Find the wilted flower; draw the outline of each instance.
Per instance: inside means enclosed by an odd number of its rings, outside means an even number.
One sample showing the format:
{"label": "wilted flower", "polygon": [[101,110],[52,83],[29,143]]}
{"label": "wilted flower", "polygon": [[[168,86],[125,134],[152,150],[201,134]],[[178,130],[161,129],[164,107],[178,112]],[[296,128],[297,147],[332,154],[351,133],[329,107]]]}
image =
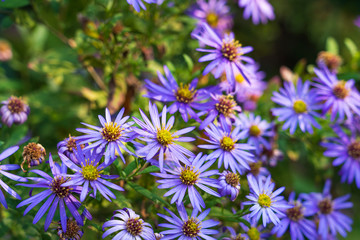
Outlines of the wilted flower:
{"label": "wilted flower", "polygon": [[0,61],[7,61],[11,59],[13,55],[12,52],[11,46],[6,42],[2,40],[0,40]]}
{"label": "wilted flower", "polygon": [[239,3],[239,6],[244,8],[244,13],[243,15],[244,19],[248,19],[251,17],[254,24],[258,24],[261,23],[265,24],[269,20],[274,20],[275,16],[273,8],[271,4],[266,0],[239,0],[238,5]]}
{"label": "wilted flower", "polygon": [[21,124],[25,122],[30,112],[30,108],[29,107],[21,97],[20,98],[13,96],[11,96],[8,100],[0,102],[4,105],[0,108],[0,113],[2,117],[1,119],[3,123],[7,125],[9,127],[11,127],[13,123],[17,124]]}
{"label": "wilted flower", "polygon": [[[128,208],[125,208],[120,210],[116,210],[116,214],[111,218],[113,219],[108,221],[103,224],[103,229],[110,227],[102,236],[102,239],[109,235],[113,233],[118,232],[113,239],[116,240],[120,239],[133,240],[155,240],[155,236],[150,224],[143,221],[133,210]],[[115,219],[118,218],[119,220]]]}
{"label": "wilted flower", "polygon": [[33,142],[30,143],[24,147],[22,155],[24,160],[23,161],[20,166],[23,171],[26,172],[23,167],[23,166],[26,162],[28,164],[28,168],[39,165],[41,163],[45,160],[46,153],[45,149],[41,144]]}

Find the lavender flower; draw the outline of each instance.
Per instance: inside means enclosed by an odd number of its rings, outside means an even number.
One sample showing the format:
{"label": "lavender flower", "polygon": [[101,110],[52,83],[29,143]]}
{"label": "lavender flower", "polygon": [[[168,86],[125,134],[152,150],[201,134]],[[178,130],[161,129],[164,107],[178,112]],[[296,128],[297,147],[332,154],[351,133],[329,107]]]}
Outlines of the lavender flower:
{"label": "lavender flower", "polygon": [[314,79],[317,83],[312,84],[317,88],[315,89],[317,95],[316,100],[323,102],[322,107],[323,114],[327,113],[331,108],[331,121],[334,121],[337,116],[339,120],[343,121],[345,116],[350,119],[353,117],[353,111],[356,115],[360,115],[360,95],[355,86],[354,80],[350,80],[346,82],[342,80],[340,82],[337,78],[335,73],[332,73],[324,66],[320,69],[315,68],[314,71],[317,76],[318,77]]}
{"label": "lavender flower", "polygon": [[288,228],[291,236],[291,239],[296,240],[303,240],[305,235],[309,239],[315,239],[316,234],[316,226],[314,222],[310,220],[305,218],[306,216],[306,212],[304,207],[302,204],[301,200],[295,200],[295,194],[296,193],[292,192],[289,197],[289,204],[293,207],[286,210],[286,216],[281,218],[281,223],[276,226],[272,229],[272,233],[275,234],[279,238],[285,233]]}
{"label": "lavender flower", "polygon": [[317,193],[303,194],[301,197],[305,200],[303,204],[306,209],[308,216],[316,214],[319,220],[318,231],[319,235],[324,239],[328,239],[330,236],[329,231],[334,237],[338,232],[342,237],[346,237],[347,233],[346,232],[350,232],[351,230],[352,219],[340,212],[340,210],[344,209],[353,208],[353,203],[346,201],[350,198],[350,194],[348,194],[333,200],[330,193],[331,181],[327,180],[324,187],[323,193]]}
{"label": "lavender flower", "polygon": [[278,121],[285,121],[285,122],[282,128],[284,130],[290,128],[290,133],[293,134],[298,126],[298,124],[302,132],[306,132],[313,133],[312,125],[317,128],[320,128],[320,125],[316,122],[315,117],[319,117],[319,114],[314,111],[320,108],[315,99],[315,94],[311,91],[309,91],[310,84],[307,80],[303,85],[300,79],[297,82],[296,90],[293,82],[289,83],[285,81],[284,86],[286,88],[280,88],[280,93],[274,91],[274,95],[272,98],[273,101],[278,104],[284,106],[281,108],[276,108],[272,109],[273,115],[278,116]]}
{"label": "lavender flower", "polygon": [[[17,185],[33,188],[44,188],[47,189],[23,201],[17,205],[17,208],[27,205],[29,205],[24,212],[24,216],[33,208],[46,199],[47,199],[34,217],[33,224],[36,224],[44,215],[48,211],[45,222],[45,231],[47,231],[57,209],[59,209],[60,215],[61,226],[64,232],[66,232],[67,226],[67,219],[66,206],[73,217],[74,217],[78,224],[83,225],[83,220],[78,211],[81,205],[81,203],[71,194],[74,193],[80,194],[82,188],[77,186],[69,187],[62,187],[62,184],[70,180],[67,176],[67,168],[64,164],[61,166],[53,161],[51,154],[49,154],[49,162],[53,178],[46,173],[40,170],[31,170],[29,171],[35,173],[41,177],[27,177],[36,183],[30,184],[19,184]],[[92,218],[91,214],[85,209],[84,209],[83,213],[90,221]]]}
{"label": "lavender flower", "polygon": [[358,16],[354,21],[354,25],[360,28],[360,16]]}
{"label": "lavender flower", "polygon": [[229,195],[231,200],[234,201],[237,197],[239,193],[240,189],[240,176],[237,174],[226,170],[220,174],[219,181],[219,188],[218,190],[221,196],[227,196]]}
{"label": "lavender flower", "polygon": [[152,123],[140,108],[141,115],[145,123],[133,116],[134,121],[142,128],[134,128],[134,131],[140,135],[139,139],[147,142],[147,145],[136,152],[139,156],[146,156],[146,160],[148,161],[158,154],[159,163],[160,171],[163,172],[164,154],[167,152],[172,155],[172,159],[181,161],[185,164],[190,164],[185,155],[192,157],[195,155],[192,152],[177,144],[174,142],[189,142],[196,139],[189,137],[180,137],[180,136],[193,130],[196,127],[188,127],[184,129],[171,133],[170,131],[173,126],[175,119],[173,115],[167,122],[166,117],[167,107],[165,106],[162,111],[161,118],[161,125],[160,123],[160,119],[157,107],[149,102],[149,110]]}
{"label": "lavender flower", "polygon": [[244,19],[248,19],[251,17],[254,24],[258,24],[261,23],[265,24],[269,20],[274,20],[275,16],[273,8],[271,4],[266,0],[239,0],[238,4],[239,4],[240,7],[244,8],[244,13],[243,15]]}
{"label": "lavender flower", "polygon": [[208,94],[203,90],[196,90],[198,79],[194,79],[190,84],[184,84],[182,83],[178,84],[173,76],[167,66],[164,66],[164,70],[166,78],[158,71],[158,77],[162,85],[162,87],[154,83],[149,80],[145,79],[145,86],[149,92],[144,96],[161,102],[173,102],[173,103],[168,110],[170,114],[174,114],[175,112],[179,111],[184,121],[187,122],[189,117],[188,116],[199,121],[198,115],[195,113],[193,109],[199,110],[202,109],[202,105],[204,105],[199,102],[208,98]]}
{"label": "lavender flower", "polygon": [[[233,23],[232,18],[230,14],[230,8],[226,4],[226,0],[207,0],[209,1],[201,0],[197,0],[196,4],[193,7],[190,12],[190,16],[198,20],[196,28],[201,28],[201,24],[206,23],[212,28],[219,34],[221,35],[228,30],[232,28]],[[193,31],[197,33],[197,29]]]}
{"label": "lavender flower", "polygon": [[168,168],[163,169],[168,173],[153,173],[153,175],[162,178],[162,180],[158,180],[157,182],[162,184],[157,187],[161,189],[166,188],[173,188],[164,195],[166,197],[175,194],[172,198],[171,203],[177,202],[178,205],[182,203],[186,192],[188,192],[189,198],[192,205],[197,210],[201,211],[201,208],[205,208],[205,204],[201,196],[195,187],[195,186],[201,189],[206,192],[215,196],[220,197],[218,193],[206,186],[219,188],[218,181],[215,179],[208,178],[211,176],[218,174],[218,170],[207,170],[217,160],[215,159],[205,162],[207,155],[202,156],[202,153],[199,153],[196,157],[190,160],[191,164],[187,165],[183,167],[179,165],[178,167],[172,169]]}
{"label": "lavender flower", "polygon": [[205,145],[199,145],[198,148],[210,149],[214,150],[210,155],[209,153],[208,159],[218,158],[218,169],[224,164],[224,168],[226,169],[230,168],[233,173],[238,172],[241,174],[244,170],[241,168],[250,169],[248,162],[254,162],[253,155],[245,150],[252,150],[255,148],[247,144],[237,143],[237,141],[245,138],[244,134],[240,133],[241,126],[236,127],[232,132],[230,128],[227,124],[222,124],[219,126],[215,126],[214,124],[210,124],[210,127],[205,129],[205,133],[210,139],[202,139],[209,143]]}
{"label": "lavender flower", "polygon": [[211,63],[207,66],[203,72],[203,76],[207,74],[215,68],[216,68],[215,75],[214,73],[215,78],[218,78],[225,72],[228,80],[231,86],[235,87],[235,68],[239,71],[245,79],[247,81],[250,83],[251,73],[247,70],[246,66],[242,62],[244,61],[248,63],[254,63],[254,60],[244,55],[252,51],[252,47],[243,47],[239,42],[234,39],[234,33],[226,34],[222,40],[207,24],[203,24],[202,26],[204,30],[204,37],[197,34],[192,35],[201,42],[215,49],[205,49],[201,48],[197,49],[199,51],[208,53],[208,54],[200,58],[199,62],[211,61]]}
{"label": "lavender flower", "polygon": [[333,129],[338,136],[339,137],[334,137],[328,138],[328,142],[321,143],[321,145],[327,149],[324,153],[324,156],[331,157],[335,158],[332,165],[336,166],[343,164],[340,173],[342,182],[346,181],[350,184],[355,180],[357,187],[360,188],[360,141],[357,137],[356,132],[352,132],[352,136],[348,136],[337,124]]}
{"label": "lavender flower", "polygon": [[[75,154],[76,149],[77,151],[77,146],[79,142],[79,140],[77,140],[69,134],[69,137],[64,139],[64,140],[59,142],[57,145],[58,152],[63,154],[76,164],[77,164],[81,163],[76,159]],[[85,145],[80,146],[83,148],[84,146]]]}
{"label": "lavender flower", "polygon": [[144,1],[147,3],[157,3],[157,1],[156,0],[127,0],[128,4],[132,5],[137,12],[140,12],[141,8],[145,10],[146,10],[146,8],[143,2]]}
{"label": "lavender flower", "polygon": [[[20,166],[15,164],[7,164],[3,165],[0,165],[0,174],[15,181],[22,182],[27,182],[27,179],[7,172],[7,171],[12,170],[16,170],[20,168]],[[7,149],[0,154],[0,162],[10,156],[18,150],[19,148],[18,146],[14,146]],[[20,200],[21,200],[21,197],[12,189],[2,180],[0,178],[0,184],[3,189],[11,195],[16,198]],[[5,197],[3,193],[0,188],[0,201],[2,205],[6,208],[8,208]]]}
{"label": "lavender flower", "polygon": [[157,214],[169,223],[162,223],[158,226],[168,228],[170,229],[160,232],[165,235],[161,240],[179,239],[194,240],[206,239],[207,240],[217,240],[210,236],[218,233],[218,231],[210,228],[218,225],[220,223],[211,219],[207,220],[204,220],[211,210],[209,209],[206,210],[199,215],[198,214],[198,210],[196,209],[193,210],[191,216],[188,215],[183,204],[177,206],[180,218],[175,214],[166,208],[165,209],[171,216],[171,217],[161,214]]}
{"label": "lavender flower", "polygon": [[125,164],[125,160],[121,150],[122,149],[126,151],[130,154],[133,154],[125,147],[124,142],[130,141],[133,134],[130,127],[134,122],[126,123],[130,116],[123,117],[124,109],[123,107],[113,122],[112,122],[109,110],[106,107],[105,114],[105,118],[100,115],[98,117],[102,126],[102,128],[84,123],[81,124],[93,129],[77,128],[76,130],[80,132],[87,134],[85,135],[76,137],[80,144],[88,143],[92,142],[93,143],[84,148],[84,151],[88,151],[96,148],[96,152],[99,153],[105,150],[104,157],[105,155],[105,164],[108,164],[116,159],[115,152],[119,154]]}
{"label": "lavender flower", "polygon": [[15,123],[16,124],[22,124],[26,121],[28,116],[30,112],[30,108],[29,107],[22,98],[14,97],[16,96],[11,96],[8,100],[0,102],[4,105],[0,108],[1,119],[3,123],[10,127]]}
{"label": "lavender flower", "polygon": [[237,120],[236,124],[240,125],[242,129],[241,132],[242,136],[244,134],[247,139],[248,137],[248,143],[256,148],[256,152],[258,155],[261,151],[263,146],[267,149],[271,149],[271,145],[268,139],[274,136],[273,125],[274,124],[269,123],[265,120],[262,120],[260,116],[256,116],[252,113],[248,113],[250,114],[248,116],[244,114],[240,114],[238,119]]}
{"label": "lavender flower", "polygon": [[284,191],[285,187],[282,187],[273,192],[275,185],[274,183],[271,183],[271,176],[268,176],[265,181],[265,178],[261,178],[257,180],[250,175],[248,175],[248,181],[250,189],[250,195],[245,196],[251,201],[244,202],[243,205],[253,205],[250,209],[251,213],[250,218],[256,220],[256,223],[262,217],[263,226],[265,227],[267,224],[271,222],[277,225],[281,222],[279,218],[285,216],[284,210],[291,207],[283,200],[284,196],[278,196]]}
{"label": "lavender flower", "polygon": [[[108,221],[103,224],[103,230],[108,227],[110,227],[102,236],[102,239],[109,235],[113,233],[118,232],[112,239],[116,240],[118,239],[135,240],[155,240],[155,236],[150,224],[143,221],[133,210],[128,208],[125,208],[120,210],[116,210],[117,213],[111,218],[113,219]],[[118,218],[119,220],[115,219]]]}
{"label": "lavender flower", "polygon": [[112,179],[120,177],[116,175],[104,175],[100,173],[108,166],[104,163],[100,163],[102,155],[97,154],[93,151],[83,152],[79,146],[75,154],[76,158],[81,164],[76,164],[63,154],[59,152],[59,157],[65,165],[75,172],[73,175],[68,175],[71,179],[60,186],[64,187],[77,186],[82,186],[82,190],[80,196],[80,202],[84,201],[91,187],[95,198],[98,190],[103,197],[105,197],[109,201],[111,201],[110,197],[116,199],[116,196],[107,188],[112,188],[119,191],[124,191],[124,189],[119,186],[115,184],[105,180],[106,179]]}
{"label": "lavender flower", "polygon": [[241,112],[241,107],[237,105],[236,101],[234,101],[233,96],[229,94],[230,95],[215,95],[211,94],[211,96],[212,100],[207,103],[203,108],[204,111],[198,114],[202,115],[203,113],[207,113],[207,117],[204,120],[200,125],[199,129],[201,130],[208,126],[211,123],[219,116],[220,122],[231,124],[235,119],[235,113],[237,112]]}

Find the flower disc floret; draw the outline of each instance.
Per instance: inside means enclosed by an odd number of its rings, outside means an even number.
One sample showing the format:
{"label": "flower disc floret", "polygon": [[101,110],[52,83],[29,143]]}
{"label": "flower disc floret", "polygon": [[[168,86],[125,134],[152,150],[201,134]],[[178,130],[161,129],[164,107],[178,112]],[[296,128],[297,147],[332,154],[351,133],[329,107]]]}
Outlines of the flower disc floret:
{"label": "flower disc floret", "polygon": [[181,181],[186,185],[194,185],[197,181],[199,177],[200,173],[199,175],[198,171],[194,172],[193,168],[189,167],[191,166],[186,166],[181,172],[180,177]]}
{"label": "flower disc floret", "polygon": [[326,198],[322,200],[318,203],[318,205],[319,209],[322,214],[328,214],[332,213],[333,209],[333,204],[331,200],[332,199]]}
{"label": "flower disc floret", "polygon": [[201,229],[201,225],[199,221],[198,220],[194,218],[190,218],[188,221],[184,222],[183,227],[182,225],[183,234],[187,237],[197,237]]}
{"label": "flower disc floret", "polygon": [[340,81],[334,86],[333,90],[333,94],[339,99],[345,99],[349,94],[349,89],[347,89],[345,85],[345,81]]}
{"label": "flower disc floret", "polygon": [[143,223],[141,219],[139,218],[132,218],[134,219],[129,219],[126,223],[126,231],[130,233],[131,235],[136,236],[140,235],[142,231],[143,227],[142,225]]}
{"label": "flower disc floret", "polygon": [[89,164],[83,166],[81,172],[83,176],[84,179],[89,180],[91,181],[96,180],[100,177],[100,172],[98,170],[97,166],[96,166]]}
{"label": "flower disc floret", "polygon": [[255,136],[260,136],[261,134],[261,129],[256,125],[252,125],[249,129],[249,131],[250,135]]}
{"label": "flower disc floret", "polygon": [[247,234],[250,240],[260,240],[260,233],[259,231],[256,227],[252,227],[248,230]]}
{"label": "flower disc floret", "polygon": [[225,179],[226,183],[232,186],[233,187],[237,187],[239,185],[240,179],[239,175],[235,173],[229,172],[225,177]]}
{"label": "flower disc floret", "polygon": [[173,142],[174,137],[172,135],[167,129],[159,129],[157,132],[157,139],[160,144],[164,146],[166,146],[172,144]]}
{"label": "flower disc floret", "polygon": [[113,122],[108,122],[110,123],[105,123],[105,125],[102,129],[102,131],[101,133],[104,139],[109,142],[113,142],[119,139],[121,135],[121,131],[124,130],[120,128],[120,124],[119,126],[118,124]]}
{"label": "flower disc floret", "polygon": [[58,231],[58,235],[60,238],[60,240],[67,239],[72,239],[77,240],[81,239],[82,235],[82,232],[80,227],[75,220],[67,219],[66,230],[66,232],[64,232],[61,226],[61,224],[59,221]]}
{"label": "flower disc floret", "polygon": [[190,89],[190,85],[188,84],[185,85],[181,84],[180,83],[180,87],[177,90],[175,95],[178,102],[187,103],[189,103],[193,101],[194,99],[195,93],[196,95],[196,90],[194,89]]}
{"label": "flower disc floret", "polygon": [[57,197],[62,198],[63,198],[67,197],[70,193],[71,188],[69,187],[62,187],[61,185],[69,180],[69,178],[66,178],[62,176],[56,176],[52,181],[51,186],[50,184],[51,190],[51,191],[57,195]]}
{"label": "flower disc floret", "polygon": [[13,96],[7,101],[9,101],[7,106],[8,110],[12,113],[20,113],[25,111],[26,110],[26,106],[23,100],[20,98]]}
{"label": "flower disc floret", "polygon": [[212,27],[217,27],[219,20],[219,18],[217,14],[213,12],[211,12],[207,14],[206,18],[206,22]]}
{"label": "flower disc floret", "polygon": [[221,139],[220,144],[221,148],[226,151],[230,151],[234,149],[235,148],[235,144],[232,138],[225,136]]}
{"label": "flower disc floret", "polygon": [[243,54],[240,52],[239,51],[239,47],[240,49],[242,45],[236,40],[232,39],[231,41],[227,42],[224,39],[223,41],[221,51],[222,55],[230,61],[236,61],[238,57],[239,56]]}
{"label": "flower disc floret", "polygon": [[307,111],[307,104],[302,100],[296,100],[295,102],[294,100],[293,108],[295,112],[299,114],[304,113]]}
{"label": "flower disc floret", "polygon": [[356,141],[352,143],[348,146],[348,152],[349,156],[355,159],[360,159],[360,141]]}
{"label": "flower disc floret", "polygon": [[286,214],[288,218],[292,221],[297,222],[302,219],[303,219],[304,215],[303,213],[302,206],[301,204],[297,204],[292,208],[290,208],[286,210]]}
{"label": "flower disc floret", "polygon": [[263,193],[259,195],[258,202],[261,207],[270,207],[271,205],[271,198],[267,195]]}

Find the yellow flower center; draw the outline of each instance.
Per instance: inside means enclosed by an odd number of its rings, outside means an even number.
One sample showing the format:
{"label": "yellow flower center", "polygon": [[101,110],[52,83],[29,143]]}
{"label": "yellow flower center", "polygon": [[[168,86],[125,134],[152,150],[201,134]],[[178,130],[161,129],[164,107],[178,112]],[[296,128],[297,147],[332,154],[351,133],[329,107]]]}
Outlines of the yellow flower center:
{"label": "yellow flower center", "polygon": [[345,81],[339,81],[335,86],[333,89],[333,94],[339,99],[344,99],[348,96],[350,91],[349,92],[349,88],[348,90],[345,85]]}
{"label": "yellow flower center", "polygon": [[271,205],[271,198],[267,195],[263,193],[259,195],[258,202],[261,207],[270,207]]}
{"label": "yellow flower center", "polygon": [[84,179],[89,180],[91,181],[96,180],[100,177],[100,172],[97,167],[97,165],[95,166],[91,163],[93,162],[88,163],[90,162],[86,161],[86,165],[83,165],[82,168],[81,172],[84,178]]}
{"label": "yellow flower center", "polygon": [[173,142],[173,138],[174,138],[172,135],[167,129],[163,128],[164,129],[159,129],[157,132],[157,139],[160,144],[164,146],[167,146]]}
{"label": "yellow flower center", "polygon": [[234,149],[235,148],[234,144],[235,145],[234,141],[229,137],[225,136],[221,139],[220,144],[221,148],[226,151],[230,151]]}
{"label": "yellow flower center", "polygon": [[261,132],[260,128],[256,125],[252,125],[249,130],[250,135],[257,137],[258,136],[262,133]]}
{"label": "yellow flower center", "polygon": [[235,79],[238,83],[242,83],[246,80],[245,79],[243,75],[239,73],[239,75],[238,73],[235,77]]}
{"label": "yellow flower center", "polygon": [[69,180],[71,178],[66,177],[66,178],[62,176],[56,176],[52,181],[51,185],[50,183],[51,191],[57,195],[57,197],[62,198],[66,197],[70,194],[70,190],[73,190],[69,187],[62,187],[61,185]]}
{"label": "yellow flower center", "polygon": [[184,85],[181,83],[179,88],[177,89],[176,96],[177,101],[185,103],[188,103],[193,101],[196,90],[194,89],[190,89],[190,86],[188,84]]}
{"label": "yellow flower center", "polygon": [[225,40],[223,40],[221,52],[223,56],[224,57],[228,59],[230,61],[236,61],[241,54],[242,56],[242,54],[239,50],[239,49],[242,45],[237,41],[235,41],[234,39],[229,42],[225,42]]}
{"label": "yellow flower center", "polygon": [[192,218],[185,222],[184,223],[182,227],[183,233],[186,237],[197,237],[201,229],[200,223],[194,218]]}
{"label": "yellow flower center", "polygon": [[130,218],[126,223],[126,229],[131,235],[136,236],[140,235],[142,231],[143,226],[142,221],[140,218]]}
{"label": "yellow flower center", "polygon": [[302,113],[306,112],[307,111],[307,107],[306,103],[302,100],[296,100],[293,105],[293,108],[295,112],[299,114]]}
{"label": "yellow flower center", "polygon": [[104,128],[102,128],[102,134],[103,138],[109,142],[111,142],[115,141],[119,139],[121,135],[122,128],[119,127],[121,126],[116,124],[118,123],[109,122],[111,123],[106,123]]}
{"label": "yellow flower center", "polygon": [[228,173],[225,177],[225,180],[227,184],[231,185],[233,187],[237,187],[239,185],[240,179],[239,175],[234,173],[230,173],[232,172]]}
{"label": "yellow flower center", "polygon": [[206,16],[206,20],[209,25],[214,28],[215,27],[217,27],[219,19],[217,14],[212,12],[211,12]]}
{"label": "yellow flower center", "polygon": [[356,141],[352,143],[348,146],[348,153],[352,158],[356,159],[360,159],[360,141]]}
{"label": "yellow flower center", "polygon": [[180,176],[180,178],[183,184],[188,185],[194,185],[198,179],[199,175],[200,175],[197,170],[195,173],[192,167],[187,166],[183,169],[182,170]]}
{"label": "yellow flower center", "polygon": [[260,240],[260,234],[259,230],[255,227],[252,227],[248,230],[247,235],[248,235],[250,240]]}
{"label": "yellow flower center", "polygon": [[233,96],[232,95],[229,95],[225,96],[221,96],[218,103],[216,103],[215,107],[218,112],[222,114],[226,117],[230,116],[234,111],[233,108],[237,106],[236,102],[233,100]]}

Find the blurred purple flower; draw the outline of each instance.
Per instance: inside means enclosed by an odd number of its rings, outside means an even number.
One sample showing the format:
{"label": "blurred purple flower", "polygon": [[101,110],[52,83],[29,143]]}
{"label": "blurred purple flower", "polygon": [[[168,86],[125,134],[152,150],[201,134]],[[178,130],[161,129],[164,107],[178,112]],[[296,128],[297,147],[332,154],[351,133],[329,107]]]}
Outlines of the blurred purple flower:
{"label": "blurred purple flower", "polygon": [[280,108],[276,108],[272,109],[273,115],[278,116],[278,121],[285,121],[282,128],[284,130],[290,128],[290,134],[294,134],[298,124],[302,132],[308,132],[312,134],[313,130],[312,125],[317,128],[320,128],[320,125],[316,122],[315,117],[319,117],[319,114],[315,111],[322,107],[318,105],[315,98],[316,96],[313,91],[309,91],[310,83],[311,82],[307,81],[303,84],[301,80],[302,79],[298,79],[296,89],[294,83],[284,82],[284,88],[280,88],[280,93],[276,92],[272,93],[275,95],[271,98],[275,103],[284,106]]}
{"label": "blurred purple flower", "polygon": [[207,74],[216,68],[214,75],[217,79],[225,72],[228,81],[233,88],[235,88],[235,76],[237,69],[242,75],[250,84],[251,77],[251,73],[243,63],[243,61],[249,63],[253,64],[254,60],[251,58],[243,55],[252,51],[254,49],[251,46],[243,47],[238,41],[234,39],[234,33],[226,34],[222,39],[212,30],[208,24],[204,23],[202,26],[205,32],[203,36],[196,34],[192,35],[202,43],[213,48],[214,49],[208,49],[200,48],[196,49],[201,52],[206,52],[208,54],[200,58],[199,62],[211,61],[207,67],[203,70],[203,75]]}
{"label": "blurred purple flower", "polygon": [[29,107],[21,97],[20,98],[13,96],[10,97],[10,98],[6,100],[1,102],[3,105],[0,109],[1,118],[2,122],[8,126],[9,127],[11,127],[13,123],[16,124],[21,124],[25,122],[30,112],[30,108]]}
{"label": "blurred purple flower", "polygon": [[239,0],[238,4],[239,4],[240,7],[244,8],[244,13],[243,15],[244,19],[248,19],[251,17],[254,24],[256,24],[256,25],[260,23],[266,24],[269,20],[274,20],[275,16],[273,8],[271,4],[266,0]]}
{"label": "blurred purple flower", "polygon": [[155,0],[127,0],[128,4],[132,5],[137,12],[140,12],[141,8],[145,10],[146,10],[146,7],[144,3],[142,2],[145,1],[147,3],[157,3],[157,1]]}
{"label": "blurred purple flower", "polygon": [[331,121],[334,121],[337,116],[340,121],[344,120],[344,115],[350,119],[353,117],[353,114],[360,115],[360,95],[355,86],[354,80],[345,81],[341,80],[342,81],[338,80],[335,73],[332,73],[324,66],[320,69],[315,68],[314,71],[318,78],[313,78],[317,83],[312,84],[317,88],[315,88],[317,97],[316,98],[317,101],[323,102],[322,106],[323,114],[326,114],[331,108]]}
{"label": "blurred purple flower", "polygon": [[360,29],[360,16],[358,16],[354,21],[355,26],[359,27]]}

